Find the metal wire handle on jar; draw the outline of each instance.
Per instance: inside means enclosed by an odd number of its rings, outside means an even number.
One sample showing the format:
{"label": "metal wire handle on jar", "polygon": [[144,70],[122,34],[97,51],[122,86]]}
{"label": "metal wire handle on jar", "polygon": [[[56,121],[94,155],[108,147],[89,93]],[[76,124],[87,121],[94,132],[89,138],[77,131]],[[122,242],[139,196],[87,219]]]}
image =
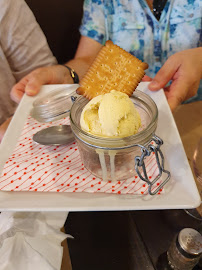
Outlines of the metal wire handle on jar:
{"label": "metal wire handle on jar", "polygon": [[[160,149],[161,145],[163,144],[163,140],[158,137],[159,136],[154,135],[147,146],[147,147],[140,145],[137,146],[141,147],[141,152],[142,152],[141,156],[136,156],[135,159],[135,169],[140,179],[144,181],[148,184],[148,192],[150,195],[154,195],[158,193],[161,188],[169,181],[170,177],[170,172],[164,169],[164,157],[162,152]],[[157,164],[159,172],[157,176],[156,176],[154,180],[150,181],[149,180],[146,170],[145,162],[144,161],[146,156],[150,156],[150,155],[153,151],[155,154]],[[153,191],[152,192],[152,188],[162,175],[164,172],[167,176],[165,180]],[[156,146],[150,144],[153,140],[156,144]],[[142,168],[143,172],[143,176],[140,172],[139,168]]]}

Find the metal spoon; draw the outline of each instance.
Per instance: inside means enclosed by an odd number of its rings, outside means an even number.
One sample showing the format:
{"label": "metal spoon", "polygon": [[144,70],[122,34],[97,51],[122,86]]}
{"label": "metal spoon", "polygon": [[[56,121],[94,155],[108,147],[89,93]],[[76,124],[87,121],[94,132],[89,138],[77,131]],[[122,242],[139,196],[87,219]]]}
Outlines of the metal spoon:
{"label": "metal spoon", "polygon": [[68,144],[74,141],[75,139],[72,132],[70,125],[61,125],[57,126],[54,126],[41,130],[38,132],[33,136],[33,140],[38,143],[44,145],[63,145]]}

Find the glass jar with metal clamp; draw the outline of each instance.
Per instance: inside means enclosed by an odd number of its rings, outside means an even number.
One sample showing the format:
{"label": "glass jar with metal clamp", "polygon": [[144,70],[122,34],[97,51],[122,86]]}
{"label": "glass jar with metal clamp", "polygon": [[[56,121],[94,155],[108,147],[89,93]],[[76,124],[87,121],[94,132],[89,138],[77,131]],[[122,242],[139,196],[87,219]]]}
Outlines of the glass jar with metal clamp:
{"label": "glass jar with metal clamp", "polygon": [[[161,149],[163,142],[160,138],[155,135],[158,118],[158,110],[154,101],[146,94],[141,91],[136,90],[130,98],[133,102],[140,115],[142,123],[142,127],[137,134],[128,137],[120,138],[110,138],[94,136],[82,130],[80,126],[80,119],[81,113],[84,107],[88,102],[87,98],[81,97],[77,98],[73,104],[70,113],[70,117],[71,127],[78,144],[79,149],[82,161],[85,167],[96,176],[106,181],[110,180],[113,181],[119,181],[127,179],[135,175],[148,184],[148,193],[151,195],[157,194],[161,188],[169,181],[171,173],[164,169],[164,158]],[[151,156],[153,154],[156,160],[158,172],[157,176],[154,179],[150,180],[145,163],[146,158]],[[161,176],[163,179],[157,187],[155,185]]]}

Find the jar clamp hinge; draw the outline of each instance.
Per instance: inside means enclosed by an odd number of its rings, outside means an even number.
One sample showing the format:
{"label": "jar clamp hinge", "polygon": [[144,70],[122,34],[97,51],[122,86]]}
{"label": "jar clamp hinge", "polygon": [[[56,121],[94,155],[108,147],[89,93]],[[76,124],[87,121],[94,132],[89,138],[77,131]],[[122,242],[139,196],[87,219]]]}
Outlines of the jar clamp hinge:
{"label": "jar clamp hinge", "polygon": [[[154,135],[147,146],[147,147],[140,145],[142,154],[140,155],[142,156],[136,156],[135,159],[135,169],[140,179],[144,181],[148,184],[148,192],[150,195],[154,195],[158,193],[167,182],[169,181],[170,177],[170,172],[164,169],[164,157],[162,152],[160,149],[161,145],[163,144],[163,140],[158,137],[159,136]],[[144,161],[146,156],[151,156],[149,155],[153,152],[154,152],[159,172],[157,176],[151,181],[149,180],[146,169],[145,163]],[[166,177],[160,185],[153,191],[152,190],[153,187],[162,175],[163,173],[166,174]],[[156,144],[156,146],[151,144],[153,140]],[[142,173],[141,175],[140,168],[142,169]]]}

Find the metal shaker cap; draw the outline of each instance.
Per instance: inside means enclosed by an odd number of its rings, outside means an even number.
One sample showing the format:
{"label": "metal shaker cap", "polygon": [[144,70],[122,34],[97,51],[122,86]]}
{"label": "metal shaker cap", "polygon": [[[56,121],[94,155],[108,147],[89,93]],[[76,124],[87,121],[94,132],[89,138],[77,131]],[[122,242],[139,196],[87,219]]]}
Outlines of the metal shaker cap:
{"label": "metal shaker cap", "polygon": [[178,242],[181,248],[186,252],[191,255],[197,256],[201,256],[199,255],[202,254],[202,235],[197,231],[191,228],[186,228],[182,230],[181,230],[178,236]]}

